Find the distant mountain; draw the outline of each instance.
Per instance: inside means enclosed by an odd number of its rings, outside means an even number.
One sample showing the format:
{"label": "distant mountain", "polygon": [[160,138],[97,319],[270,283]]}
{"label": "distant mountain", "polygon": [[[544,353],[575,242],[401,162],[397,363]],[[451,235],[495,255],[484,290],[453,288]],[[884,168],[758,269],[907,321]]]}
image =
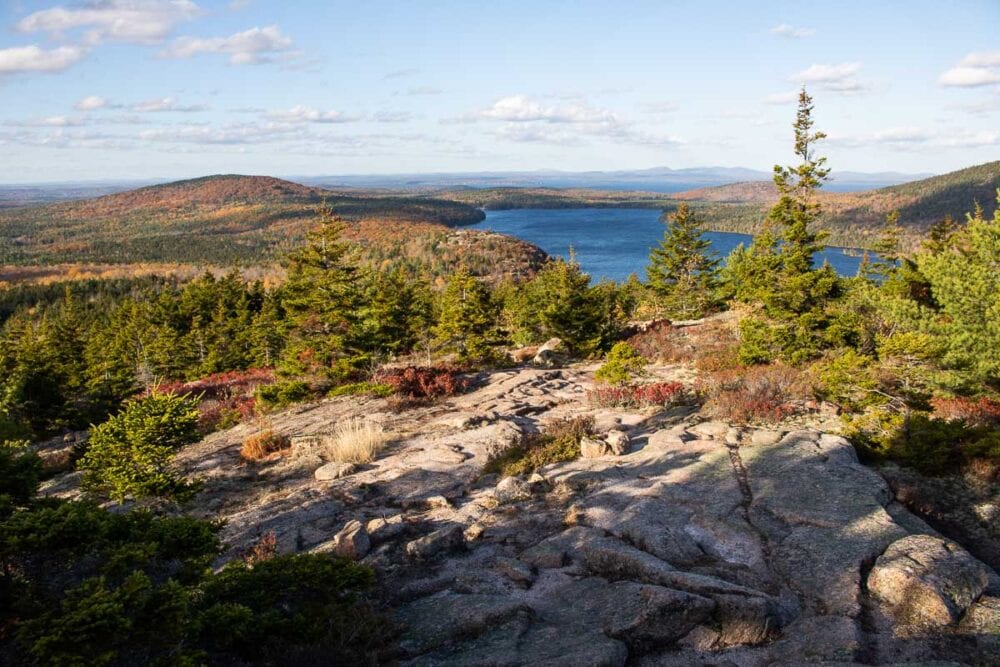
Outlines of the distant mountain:
{"label": "distant mountain", "polygon": [[674,200],[730,203],[771,202],[777,200],[777,189],[773,181],[751,181],[734,183],[720,186],[701,188],[671,194],[669,198]]}
{"label": "distant mountain", "polygon": [[[522,187],[527,188],[574,188],[624,190],[639,190],[648,192],[669,193],[749,181],[770,181],[772,173],[745,168],[713,167],[675,169],[663,167],[641,170],[570,172],[552,171],[453,173],[331,176],[298,178],[300,182],[325,187],[344,187],[436,190],[435,189]],[[897,184],[928,176],[923,174],[841,172],[828,186],[833,191],[856,191]]]}
{"label": "distant mountain", "polygon": [[220,265],[272,263],[301,241],[306,230],[315,223],[318,207],[324,202],[351,222],[345,235],[360,244],[364,258],[374,262],[399,261],[412,265],[419,263],[437,275],[449,272],[457,261],[484,275],[527,272],[545,255],[529,243],[472,230],[455,231],[449,228],[481,221],[483,212],[465,203],[411,194],[348,193],[321,189],[267,176],[220,175],[150,186],[90,199],[0,210],[0,264],[113,263],[167,262]]}

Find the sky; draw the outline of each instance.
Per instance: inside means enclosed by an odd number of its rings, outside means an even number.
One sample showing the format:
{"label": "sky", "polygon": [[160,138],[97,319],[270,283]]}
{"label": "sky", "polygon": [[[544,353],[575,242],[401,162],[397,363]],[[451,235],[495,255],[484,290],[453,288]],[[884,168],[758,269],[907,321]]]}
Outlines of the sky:
{"label": "sky", "polygon": [[456,1],[98,0],[75,2],[0,0],[0,183],[171,178],[230,173],[288,176],[540,170],[580,171],[723,166],[762,169],[790,161],[796,89],[803,85],[814,96],[816,127],[829,135],[820,148],[835,170],[941,173],[1000,158],[1000,0],[816,2],[626,1]]}

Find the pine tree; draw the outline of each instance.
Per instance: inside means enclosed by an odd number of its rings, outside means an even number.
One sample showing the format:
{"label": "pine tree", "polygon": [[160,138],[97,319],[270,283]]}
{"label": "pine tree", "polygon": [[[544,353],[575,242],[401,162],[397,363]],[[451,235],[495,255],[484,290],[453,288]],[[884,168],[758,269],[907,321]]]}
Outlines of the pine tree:
{"label": "pine tree", "polygon": [[283,302],[289,326],[288,341],[284,356],[283,371],[294,375],[318,375],[337,380],[350,376],[364,361],[356,318],[360,296],[358,270],[354,262],[350,245],[341,239],[346,223],[325,207],[320,210],[319,226],[307,234],[307,245],[289,256],[288,278],[283,291]]}
{"label": "pine tree", "polygon": [[659,245],[651,250],[647,273],[648,285],[658,305],[665,315],[682,319],[693,319],[709,313],[715,304],[719,261],[711,251],[711,242],[703,237],[701,222],[692,214],[688,205],[685,201],[679,205],[674,215],[667,217],[667,229]]}

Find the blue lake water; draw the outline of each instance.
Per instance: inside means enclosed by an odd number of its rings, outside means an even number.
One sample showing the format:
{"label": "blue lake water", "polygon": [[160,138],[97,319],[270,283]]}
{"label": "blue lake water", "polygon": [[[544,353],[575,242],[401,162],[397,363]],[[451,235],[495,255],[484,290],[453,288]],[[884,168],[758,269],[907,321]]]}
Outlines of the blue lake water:
{"label": "blue lake water", "polygon": [[[471,228],[495,231],[514,236],[537,245],[550,255],[567,257],[571,245],[581,266],[594,279],[607,278],[624,282],[632,272],[644,280],[650,249],[662,239],[666,227],[660,220],[660,211],[648,209],[523,209],[486,212],[486,219]],[[862,258],[846,254],[844,249],[829,247],[817,255],[816,262],[828,261],[841,276],[852,276],[856,273]],[[740,244],[749,244],[753,237],[745,234],[706,231],[705,237],[711,241],[713,250],[723,259]]]}

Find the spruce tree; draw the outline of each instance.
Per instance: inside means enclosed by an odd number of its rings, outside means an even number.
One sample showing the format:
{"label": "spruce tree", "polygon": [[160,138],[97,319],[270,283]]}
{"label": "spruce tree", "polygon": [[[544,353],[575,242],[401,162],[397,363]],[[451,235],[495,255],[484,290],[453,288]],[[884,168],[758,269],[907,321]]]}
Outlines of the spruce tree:
{"label": "spruce tree", "polygon": [[490,361],[496,356],[496,346],[500,341],[497,321],[499,313],[487,286],[462,267],[450,277],[439,301],[437,323],[433,330],[435,342],[441,350],[457,352],[460,360],[473,362]]}
{"label": "spruce tree", "polygon": [[794,129],[794,151],[801,161],[798,166],[774,166],[774,180],[780,199],[769,212],[765,225],[766,233],[755,239],[749,256],[764,258],[755,268],[756,296],[763,308],[765,319],[749,318],[741,324],[741,359],[746,363],[758,363],[768,361],[777,356],[794,363],[802,362],[816,355],[825,345],[838,343],[826,334],[831,320],[825,310],[838,291],[838,278],[830,265],[814,268],[814,255],[820,250],[826,234],[813,229],[822,211],[815,195],[829,175],[829,169],[825,167],[826,158],[815,156],[815,144],[826,136],[813,130],[812,99],[803,88],[800,93]]}
{"label": "spruce tree", "polygon": [[289,326],[288,341],[285,351],[283,369],[286,373],[296,375],[313,375],[339,380],[350,376],[364,361],[357,323],[357,311],[360,298],[358,270],[354,262],[350,245],[341,239],[347,224],[327,207],[320,209],[319,226],[308,233],[306,245],[288,257],[288,279],[284,287],[283,302]]}
{"label": "spruce tree", "polygon": [[715,304],[719,260],[710,250],[711,242],[704,238],[701,223],[690,210],[689,204],[682,202],[672,216],[664,216],[668,226],[659,245],[651,250],[647,274],[648,285],[661,312],[667,316],[682,319],[693,319],[709,313]]}

